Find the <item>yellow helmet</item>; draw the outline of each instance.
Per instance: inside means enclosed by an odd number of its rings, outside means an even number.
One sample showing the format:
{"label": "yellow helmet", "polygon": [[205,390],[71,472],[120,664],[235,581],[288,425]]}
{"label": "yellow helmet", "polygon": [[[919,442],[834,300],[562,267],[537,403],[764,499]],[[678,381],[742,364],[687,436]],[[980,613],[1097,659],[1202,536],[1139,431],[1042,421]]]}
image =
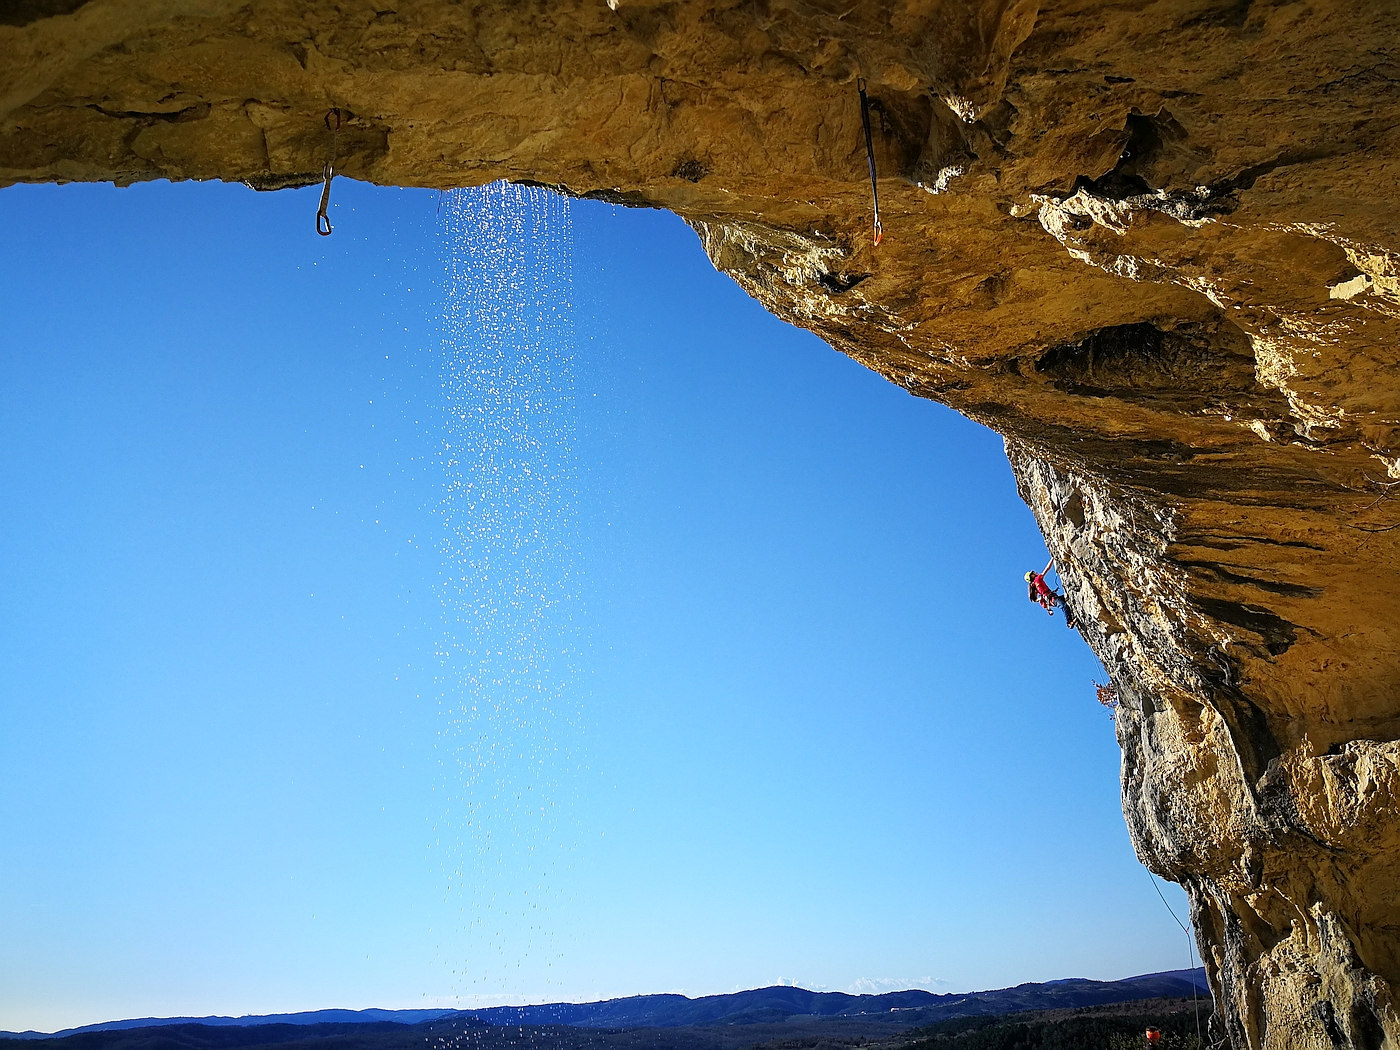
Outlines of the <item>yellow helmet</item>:
{"label": "yellow helmet", "polygon": [[1025,573],[1024,579],[1028,582],[1032,581],[1035,574],[1032,570]]}

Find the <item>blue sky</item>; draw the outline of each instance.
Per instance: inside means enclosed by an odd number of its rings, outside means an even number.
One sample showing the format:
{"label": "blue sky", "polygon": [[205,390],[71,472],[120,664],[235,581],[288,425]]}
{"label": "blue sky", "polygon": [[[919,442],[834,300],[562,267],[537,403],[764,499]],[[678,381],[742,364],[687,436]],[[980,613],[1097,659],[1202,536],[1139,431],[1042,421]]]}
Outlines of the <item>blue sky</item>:
{"label": "blue sky", "polygon": [[[526,195],[487,204],[337,181],[332,238],[313,233],[316,189],[260,194],[230,185],[12,187],[1,192],[0,507],[0,1029],[55,1028],[117,1017],[597,998],[661,990],[697,995],[787,981],[812,988],[968,990],[1069,976],[1112,978],[1186,965],[1184,942],[1132,854],[1117,803],[1117,745],[1090,683],[1101,671],[1080,639],[1026,601],[1021,574],[1047,557],[993,434],[896,388],[766,312],[708,264],[693,233],[673,215]],[[485,334],[460,312],[518,297],[545,324],[526,354],[508,322]],[[495,408],[457,416],[491,366]],[[498,222],[515,224],[495,255],[482,246]],[[515,605],[481,618],[473,610],[510,593]],[[487,288],[493,258],[515,276]]]}

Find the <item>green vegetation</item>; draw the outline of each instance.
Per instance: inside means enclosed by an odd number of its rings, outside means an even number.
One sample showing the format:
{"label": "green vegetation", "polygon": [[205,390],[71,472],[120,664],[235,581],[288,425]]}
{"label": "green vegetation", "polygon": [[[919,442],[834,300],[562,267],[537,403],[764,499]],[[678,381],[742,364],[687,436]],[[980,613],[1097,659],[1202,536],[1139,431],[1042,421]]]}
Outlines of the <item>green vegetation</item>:
{"label": "green vegetation", "polygon": [[[1144,1050],[1146,1029],[1151,1025],[1161,1032],[1160,1050],[1204,1050],[1208,1043],[1197,1038],[1195,1013],[1168,1005],[1161,1012],[1122,1013],[1099,1010],[1085,1010],[1027,1013],[946,1020],[906,1034],[912,1039],[901,1050]],[[1207,1017],[1201,1016],[1202,1036]]]}

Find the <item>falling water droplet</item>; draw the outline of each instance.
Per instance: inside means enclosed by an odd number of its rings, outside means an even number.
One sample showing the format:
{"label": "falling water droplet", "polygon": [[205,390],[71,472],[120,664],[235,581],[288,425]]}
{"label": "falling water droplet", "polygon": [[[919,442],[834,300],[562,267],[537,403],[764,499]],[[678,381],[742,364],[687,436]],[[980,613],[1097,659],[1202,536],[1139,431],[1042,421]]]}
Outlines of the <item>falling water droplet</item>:
{"label": "falling water droplet", "polygon": [[[499,982],[510,959],[552,947],[509,919],[513,903],[532,884],[554,893],[544,873],[560,871],[558,762],[566,754],[578,672],[573,614],[577,605],[576,528],[579,495],[574,446],[576,423],[573,366],[571,218],[568,199],[539,188],[499,184],[450,193],[440,213],[447,244],[446,310],[439,368],[441,395],[440,500],[442,638],[440,746],[446,778],[446,810],[439,821],[449,892],[464,910],[463,980]],[[493,944],[498,961],[493,972],[486,947]]]}

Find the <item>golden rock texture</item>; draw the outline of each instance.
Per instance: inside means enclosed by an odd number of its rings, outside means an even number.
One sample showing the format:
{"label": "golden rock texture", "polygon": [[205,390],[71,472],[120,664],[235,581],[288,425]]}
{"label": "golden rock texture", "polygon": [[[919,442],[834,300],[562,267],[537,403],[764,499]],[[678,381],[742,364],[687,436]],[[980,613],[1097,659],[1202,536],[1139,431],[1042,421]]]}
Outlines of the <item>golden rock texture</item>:
{"label": "golden rock texture", "polygon": [[[813,331],[914,394],[939,400],[1003,433],[1018,479],[1055,555],[1084,633],[1118,686],[1124,811],[1141,859],[1186,887],[1224,1027],[1234,1047],[1378,1049],[1400,1045],[1400,819],[1400,373],[1400,119],[1400,6],[1392,0],[804,0],[476,2],[457,0],[13,0],[0,11],[0,180],[231,179],[266,190],[315,182],[333,147],[326,112],[343,110],[335,165],[349,177],[408,186],[457,187],[508,177],[676,211],[692,222],[712,260],[776,314]],[[869,80],[885,235],[875,249],[856,76]]]}

